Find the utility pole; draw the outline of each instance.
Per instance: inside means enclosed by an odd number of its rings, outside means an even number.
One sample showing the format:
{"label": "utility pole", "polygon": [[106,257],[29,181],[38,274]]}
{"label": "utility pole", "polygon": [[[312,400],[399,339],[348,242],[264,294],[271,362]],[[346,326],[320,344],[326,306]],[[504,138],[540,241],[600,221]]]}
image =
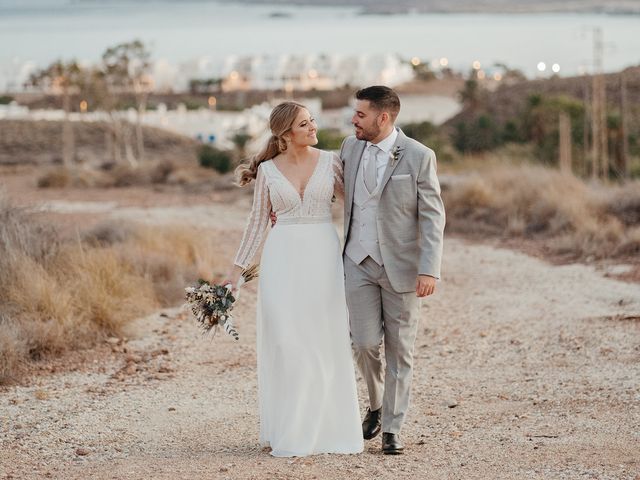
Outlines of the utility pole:
{"label": "utility pole", "polygon": [[586,178],[589,173],[590,146],[589,141],[589,129],[590,131],[589,122],[592,114],[591,107],[591,103],[589,83],[589,79],[585,69],[584,75],[583,92],[584,102],[583,131],[583,155],[581,176]]}
{"label": "utility pole", "polygon": [[625,72],[623,70],[620,74],[620,111],[621,119],[620,130],[621,142],[620,163],[619,167],[620,173],[624,178],[629,178],[629,153],[628,130],[628,117],[627,94],[627,89]]}
{"label": "utility pole", "polygon": [[593,46],[594,62],[594,66],[592,90],[592,160],[592,178],[601,177],[607,179],[609,170],[606,113],[606,87],[603,72],[603,58],[604,54],[602,29],[596,26],[593,30],[594,43]]}
{"label": "utility pole", "polygon": [[572,174],[572,160],[571,156],[572,152],[571,123],[569,115],[565,112],[560,112],[559,117],[559,163],[560,169],[563,174]]}

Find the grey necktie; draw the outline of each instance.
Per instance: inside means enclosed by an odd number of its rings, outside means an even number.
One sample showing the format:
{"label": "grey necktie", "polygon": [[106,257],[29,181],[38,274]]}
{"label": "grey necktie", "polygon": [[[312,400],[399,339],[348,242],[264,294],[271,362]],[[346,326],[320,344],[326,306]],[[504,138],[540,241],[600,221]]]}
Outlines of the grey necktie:
{"label": "grey necktie", "polygon": [[377,163],[376,159],[379,149],[380,148],[373,144],[368,147],[369,158],[367,162],[365,162],[364,169],[364,182],[367,189],[369,193],[373,193],[376,188],[377,184]]}

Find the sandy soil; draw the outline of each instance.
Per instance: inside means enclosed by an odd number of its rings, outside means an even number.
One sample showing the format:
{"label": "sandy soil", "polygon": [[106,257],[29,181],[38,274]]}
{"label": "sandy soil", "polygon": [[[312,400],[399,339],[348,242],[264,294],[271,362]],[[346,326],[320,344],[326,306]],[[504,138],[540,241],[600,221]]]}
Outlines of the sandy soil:
{"label": "sandy soil", "polygon": [[[297,459],[275,459],[258,446],[258,432],[254,311],[256,286],[249,284],[236,310],[241,337],[238,342],[223,334],[203,339],[189,313],[180,308],[169,309],[139,320],[130,338],[111,339],[96,350],[77,352],[41,365],[24,384],[0,389],[0,478],[155,479],[459,479],[640,479],[640,284],[616,281],[593,267],[581,265],[552,265],[519,252],[450,238],[446,242],[442,281],[435,296],[425,302],[416,346],[413,400],[403,436],[408,451],[402,457],[381,456],[379,437],[366,443],[364,454],[352,456],[323,455]],[[231,206],[143,206],[119,203],[99,207],[90,203],[45,201],[44,206],[57,215],[95,215],[155,222],[187,221],[211,226],[213,239],[229,243],[229,255],[240,237],[249,198],[242,198]],[[366,409],[364,385],[359,381],[361,408]]]}

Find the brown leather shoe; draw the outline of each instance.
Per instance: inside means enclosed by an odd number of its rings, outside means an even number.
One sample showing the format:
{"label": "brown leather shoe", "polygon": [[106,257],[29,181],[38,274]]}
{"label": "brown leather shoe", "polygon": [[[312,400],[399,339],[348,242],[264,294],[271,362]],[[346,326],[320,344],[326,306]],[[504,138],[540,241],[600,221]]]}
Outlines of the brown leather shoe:
{"label": "brown leather shoe", "polygon": [[372,411],[368,408],[364,419],[362,423],[363,434],[363,438],[367,440],[372,439],[380,433],[381,429],[381,425],[382,409]]}
{"label": "brown leather shoe", "polygon": [[404,448],[399,439],[399,435],[397,434],[384,432],[382,436],[382,448],[383,454],[387,454],[396,455],[403,453]]}

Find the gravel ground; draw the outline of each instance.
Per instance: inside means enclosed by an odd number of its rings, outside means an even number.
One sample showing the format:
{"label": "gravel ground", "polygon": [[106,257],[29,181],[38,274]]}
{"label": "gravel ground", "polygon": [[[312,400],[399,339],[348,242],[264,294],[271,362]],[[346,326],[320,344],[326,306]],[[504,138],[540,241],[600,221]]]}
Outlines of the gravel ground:
{"label": "gravel ground", "polygon": [[[214,338],[202,337],[189,313],[182,308],[168,309],[138,321],[130,338],[113,338],[95,350],[74,353],[45,363],[22,385],[0,388],[0,479],[62,478],[69,479],[315,479],[640,479],[640,284],[619,282],[586,265],[553,266],[519,252],[449,238],[446,242],[442,280],[435,296],[425,301],[416,347],[412,404],[402,436],[406,447],[405,456],[389,457],[381,455],[379,437],[366,443],[364,453],[355,456],[323,455],[293,459],[274,459],[258,445],[257,392],[254,315],[256,286],[249,284],[236,310],[241,337],[238,342],[221,333]],[[223,218],[202,208],[195,220],[226,230],[218,235],[231,245],[239,239],[243,215],[236,223],[221,224]],[[135,210],[115,208],[110,215],[120,218],[135,217]],[[161,218],[150,208],[141,213],[152,223]],[[364,384],[359,380],[361,408],[366,409]],[[180,210],[172,210],[170,217],[180,217]]]}

